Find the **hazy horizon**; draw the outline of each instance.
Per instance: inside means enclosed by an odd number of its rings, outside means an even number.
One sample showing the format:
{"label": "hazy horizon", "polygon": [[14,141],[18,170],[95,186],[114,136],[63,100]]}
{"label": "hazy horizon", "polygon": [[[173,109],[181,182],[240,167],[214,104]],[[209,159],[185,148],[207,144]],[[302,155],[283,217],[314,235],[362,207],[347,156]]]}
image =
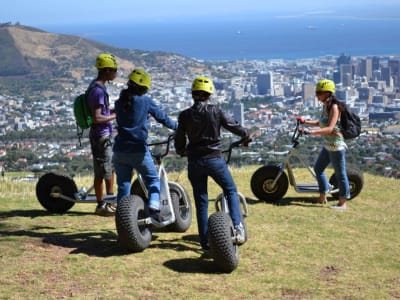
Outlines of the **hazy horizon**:
{"label": "hazy horizon", "polygon": [[200,2],[189,2],[185,0],[150,0],[143,2],[134,2],[127,0],[116,0],[109,2],[102,0],[67,0],[39,0],[35,1],[25,0],[13,0],[11,4],[2,7],[0,14],[0,22],[19,22],[26,25],[37,26],[61,24],[72,25],[78,22],[84,24],[101,24],[109,22],[127,21],[140,24],[164,23],[173,22],[177,20],[188,21],[198,20],[198,23],[219,20],[232,20],[250,18],[312,18],[316,16],[322,16],[328,18],[383,19],[400,19],[400,0],[382,0],[378,2],[374,0],[355,1],[339,0],[332,2],[309,0],[305,2],[294,0],[269,1],[251,0],[237,2],[228,0],[204,0]]}

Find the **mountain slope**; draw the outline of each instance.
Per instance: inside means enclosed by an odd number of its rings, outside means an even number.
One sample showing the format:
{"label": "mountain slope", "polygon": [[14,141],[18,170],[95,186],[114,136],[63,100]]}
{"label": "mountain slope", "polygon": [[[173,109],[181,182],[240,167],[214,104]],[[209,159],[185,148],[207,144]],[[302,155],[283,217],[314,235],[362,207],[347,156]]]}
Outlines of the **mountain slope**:
{"label": "mountain slope", "polygon": [[[96,56],[102,52],[109,52],[114,54],[117,58],[120,74],[127,75],[136,65],[148,69],[155,69],[159,72],[176,72],[176,77],[181,73],[175,66],[189,70],[193,67],[197,70],[204,70],[205,66],[197,61],[176,54],[161,52],[149,52],[138,50],[121,49],[75,36],[51,33],[26,26],[4,24],[0,26],[0,89],[13,94],[17,91],[25,92],[25,94],[55,90],[75,85],[83,76],[94,76],[95,72],[94,64]],[[171,63],[176,68],[171,69]]]}

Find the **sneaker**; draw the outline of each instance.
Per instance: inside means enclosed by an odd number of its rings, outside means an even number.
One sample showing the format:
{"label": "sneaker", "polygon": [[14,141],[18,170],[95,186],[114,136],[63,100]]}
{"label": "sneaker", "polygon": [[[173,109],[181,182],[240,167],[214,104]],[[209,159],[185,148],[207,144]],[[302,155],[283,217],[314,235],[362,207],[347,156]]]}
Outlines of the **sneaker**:
{"label": "sneaker", "polygon": [[95,210],[95,214],[101,216],[106,216],[104,217],[110,216],[114,216],[115,214],[115,209],[108,203],[103,203],[99,205],[98,204]]}
{"label": "sneaker", "polygon": [[212,259],[213,257],[211,253],[210,249],[206,249],[202,248],[201,250],[201,254],[200,258],[203,259]]}
{"label": "sneaker", "polygon": [[117,208],[117,204],[115,203],[107,203],[107,207],[111,210],[115,212],[116,212]]}
{"label": "sneaker", "polygon": [[235,228],[236,240],[239,245],[241,245],[245,243],[246,241],[246,235],[244,227],[242,223],[238,224],[240,225],[235,225],[234,228]]}
{"label": "sneaker", "polygon": [[347,210],[347,205],[345,204],[341,205],[334,205],[330,207],[332,209],[342,211]]}

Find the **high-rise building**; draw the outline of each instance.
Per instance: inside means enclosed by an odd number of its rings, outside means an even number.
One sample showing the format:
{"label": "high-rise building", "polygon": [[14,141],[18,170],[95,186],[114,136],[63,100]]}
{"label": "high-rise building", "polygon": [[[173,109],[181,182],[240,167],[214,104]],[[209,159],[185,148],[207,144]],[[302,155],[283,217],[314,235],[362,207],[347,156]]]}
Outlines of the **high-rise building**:
{"label": "high-rise building", "polygon": [[399,75],[400,67],[400,60],[396,60],[392,59],[388,61],[388,65],[391,69],[391,72],[393,76],[397,76]]}
{"label": "high-rise building", "polygon": [[333,73],[333,80],[335,84],[337,84],[341,83],[341,75],[339,70],[335,70]]}
{"label": "high-rise building", "polygon": [[273,90],[273,76],[272,72],[268,72],[266,73],[258,74],[257,77],[257,82],[258,94],[261,95],[274,95]]}
{"label": "high-rise building", "polygon": [[352,65],[348,64],[343,64],[341,65],[340,66],[340,82],[341,82],[343,86],[351,86],[351,82],[353,77],[353,72]]}
{"label": "high-rise building", "polygon": [[400,60],[399,60],[392,59],[388,61],[388,65],[390,68],[394,83],[394,86],[399,87],[400,87]]}
{"label": "high-rise building", "polygon": [[363,58],[365,59],[361,59],[360,70],[360,75],[363,76],[365,76],[369,81],[372,77],[372,59],[370,58]]}
{"label": "high-rise building", "polygon": [[233,106],[233,117],[239,124],[244,125],[244,107],[242,103],[235,103]]}
{"label": "high-rise building", "polygon": [[340,68],[341,65],[350,65],[351,63],[351,56],[345,55],[343,52],[337,59],[337,66]]}
{"label": "high-rise building", "polygon": [[314,83],[306,82],[302,84],[302,90],[303,102],[305,106],[310,106],[314,107],[317,105],[317,101],[315,95],[315,87],[316,87]]}
{"label": "high-rise building", "polygon": [[370,103],[373,95],[372,96],[371,89],[367,87],[357,88],[359,95],[359,100],[368,103]]}
{"label": "high-rise building", "polygon": [[387,88],[392,86],[392,80],[391,69],[388,65],[388,67],[382,67],[381,70],[381,80],[384,80],[386,83]]}
{"label": "high-rise building", "polygon": [[380,69],[380,58],[377,56],[373,56],[372,59],[372,71],[375,71]]}

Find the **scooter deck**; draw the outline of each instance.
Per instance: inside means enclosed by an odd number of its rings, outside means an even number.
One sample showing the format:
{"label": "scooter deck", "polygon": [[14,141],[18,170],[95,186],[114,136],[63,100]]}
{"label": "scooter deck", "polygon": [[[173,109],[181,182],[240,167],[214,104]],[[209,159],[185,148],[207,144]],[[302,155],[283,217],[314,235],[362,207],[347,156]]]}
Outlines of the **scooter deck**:
{"label": "scooter deck", "polygon": [[317,183],[298,183],[300,184],[296,184],[295,189],[298,192],[302,193],[319,192],[319,188]]}
{"label": "scooter deck", "polygon": [[[95,194],[89,194],[84,197],[81,197],[77,199],[73,199],[75,200],[72,202],[81,203],[93,203],[97,202],[97,199]],[[117,198],[116,195],[105,195],[103,199],[105,202],[110,203],[115,203],[117,202]]]}

